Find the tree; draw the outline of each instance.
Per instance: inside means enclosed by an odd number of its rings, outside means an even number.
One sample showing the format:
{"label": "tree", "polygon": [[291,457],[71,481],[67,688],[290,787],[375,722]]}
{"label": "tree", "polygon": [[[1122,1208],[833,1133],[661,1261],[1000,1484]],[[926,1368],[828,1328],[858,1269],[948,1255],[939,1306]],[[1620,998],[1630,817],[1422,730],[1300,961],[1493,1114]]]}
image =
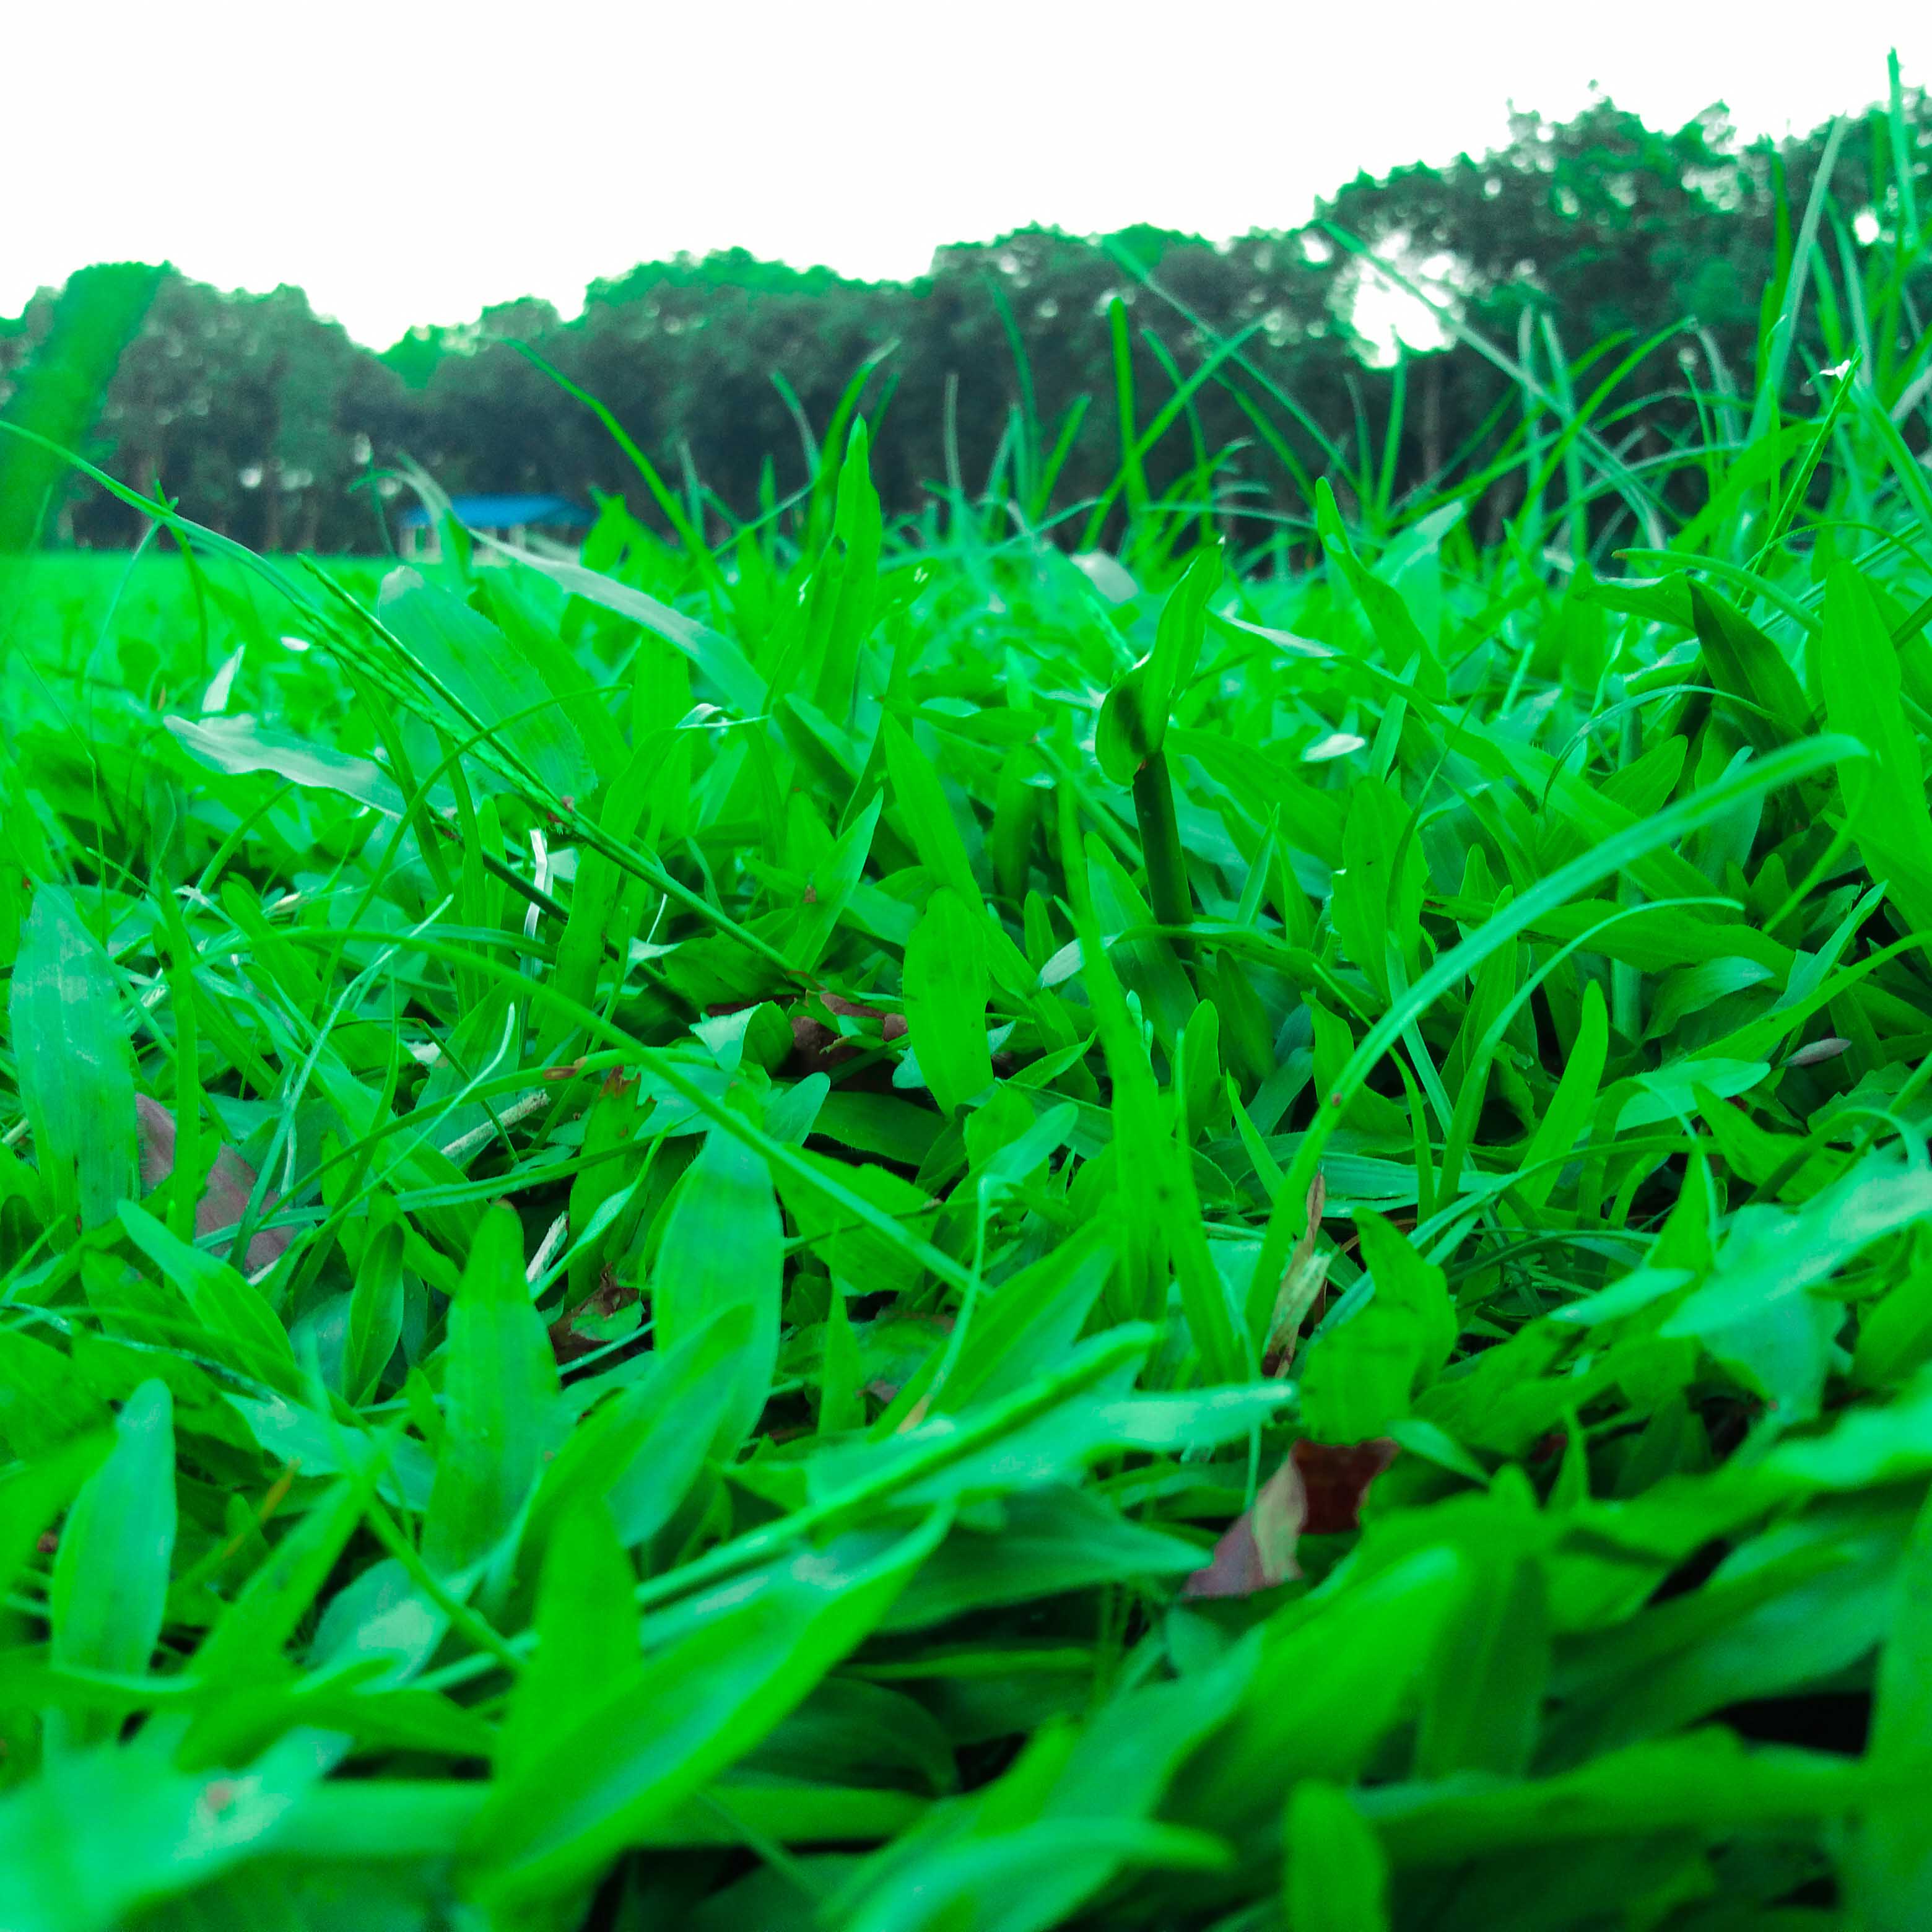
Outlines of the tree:
{"label": "tree", "polygon": [[[302,290],[286,286],[262,296],[225,293],[170,272],[160,286],[140,333],[123,352],[100,419],[118,475],[146,493],[164,489],[190,518],[264,548],[367,544],[368,518],[346,493],[377,446],[390,443],[400,428],[401,381],[351,340],[339,324],[315,317]],[[136,513],[98,495],[76,517],[76,532],[85,542],[128,542],[139,525]]]}
{"label": "tree", "polygon": [[[1244,539],[1306,536],[1311,478],[1327,471],[1360,500],[1378,496],[1398,387],[1354,326],[1368,254],[1440,278],[1465,328],[1529,362],[1538,382],[1586,391],[1644,344],[1604,406],[1610,432],[1660,454],[1696,425],[1696,386],[1751,383],[1765,289],[1778,284],[1803,202],[1826,159],[1826,134],[1741,146],[1719,108],[1666,133],[1600,98],[1567,123],[1522,114],[1497,152],[1346,183],[1306,228],[1216,243],[1149,226],[1090,238],[1040,227],[939,248],[926,276],[880,284],[757,260],[741,249],[644,264],[591,284],[578,316],[530,298],[488,308],[471,323],[416,328],[376,356],[313,314],[299,290],[225,294],[168,272],[119,364],[94,433],[122,476],[177,496],[189,514],[257,544],[366,548],[375,534],[370,500],[350,488],[370,465],[412,456],[453,490],[622,494],[647,519],[663,520],[628,457],[590,410],[562,395],[532,355],[597,398],[718,540],[733,522],[801,487],[848,385],[864,370],[874,472],[889,514],[914,515],[956,486],[1044,514],[1040,478],[1056,448],[1059,539],[1118,532],[1124,510],[1111,493],[1130,448],[1148,492],[1179,491]],[[1896,116],[1875,114],[1837,149],[1821,260],[1834,280],[1856,277],[1888,401],[1910,384],[1932,292],[1913,226],[1932,205],[1932,109],[1924,92],[1898,92]],[[1491,361],[1463,341],[1404,358],[1400,436],[1388,478],[1399,495],[1478,469],[1523,422],[1524,398]],[[88,283],[0,325],[0,387],[56,327],[76,327]],[[1853,328],[1824,293],[1808,306],[1792,372],[1844,353]],[[98,491],[74,494],[71,526],[82,542],[130,542],[140,519]],[[1688,473],[1670,483],[1690,509],[1704,484]],[[1135,421],[1119,419],[1124,353]],[[1915,266],[1894,277],[1892,240]]]}

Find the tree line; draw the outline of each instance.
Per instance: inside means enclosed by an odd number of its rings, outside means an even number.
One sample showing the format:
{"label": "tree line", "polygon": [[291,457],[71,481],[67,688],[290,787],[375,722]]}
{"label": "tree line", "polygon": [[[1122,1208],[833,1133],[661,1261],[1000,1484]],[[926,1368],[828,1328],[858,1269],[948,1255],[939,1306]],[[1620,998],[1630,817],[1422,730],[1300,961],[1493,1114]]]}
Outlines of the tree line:
{"label": "tree line", "polygon": [[[1300,528],[1315,474],[1384,498],[1471,472],[1520,427],[1526,374],[1546,399],[1587,400],[1605,440],[1637,455],[1664,452],[1755,379],[1767,296],[1799,242],[1810,188],[1829,158],[1829,200],[1813,233],[1827,305],[1812,305],[1793,369],[1856,338],[1906,388],[1932,286],[1882,275],[1888,247],[1932,218],[1932,104],[1895,86],[1889,111],[1782,142],[1740,142],[1717,109],[1670,133],[1600,98],[1567,122],[1519,116],[1501,150],[1348,182],[1302,227],[1215,243],[1154,228],[1088,238],[1039,228],[940,250],[925,278],[878,284],[758,260],[741,250],[646,264],[591,286],[578,316],[532,298],[494,306],[464,326],[418,328],[380,353],[314,314],[300,289],[235,294],[154,269],[88,434],[85,454],[116,476],[253,546],[342,552],[383,548],[397,503],[391,467],[407,459],[452,492],[617,493],[656,517],[637,466],[585,398],[600,403],[714,538],[802,487],[842,393],[862,370],[877,481],[889,513],[916,516],[952,491],[994,495],[1034,520],[1101,500],[1125,468],[1132,487],[1190,501],[1252,536]],[[1441,346],[1380,354],[1365,332],[1372,256],[1428,290],[1454,322]],[[77,332],[86,272],[0,325],[0,408],[63,326]],[[138,513],[81,479],[40,506],[44,536],[88,545],[128,544],[145,526]],[[1092,519],[1072,514],[1067,541],[1093,536]]]}

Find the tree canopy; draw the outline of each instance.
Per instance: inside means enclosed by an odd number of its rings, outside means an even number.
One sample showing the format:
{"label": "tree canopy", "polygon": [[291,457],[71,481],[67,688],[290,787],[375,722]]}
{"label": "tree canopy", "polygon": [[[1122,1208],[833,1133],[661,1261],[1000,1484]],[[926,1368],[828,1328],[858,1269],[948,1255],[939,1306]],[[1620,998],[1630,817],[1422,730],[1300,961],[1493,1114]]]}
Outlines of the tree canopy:
{"label": "tree canopy", "polygon": [[[1125,466],[1154,490],[1195,488],[1221,518],[1293,530],[1307,518],[1311,476],[1398,494],[1482,466],[1521,387],[1495,361],[1499,351],[1556,395],[1595,391],[1604,433],[1641,455],[1692,430],[1757,352],[1762,291],[1774,282],[1828,152],[1831,197],[1814,243],[1852,272],[1887,236],[1916,224],[1932,185],[1932,106],[1921,89],[1900,97],[1901,113],[1778,143],[1742,143],[1715,108],[1670,134],[1600,98],[1568,122],[1519,116],[1502,149],[1347,182],[1304,226],[1221,242],[1144,226],[1096,238],[1030,227],[987,242],[944,246],[917,281],[879,284],[758,260],[741,249],[642,265],[590,285],[578,316],[530,298],[490,307],[470,324],[418,327],[379,354],[356,344],[292,286],[260,295],[222,292],[167,269],[117,364],[84,452],[132,484],[165,491],[188,515],[259,547],[367,550],[383,542],[380,472],[406,457],[451,490],[625,494],[640,514],[656,514],[632,460],[592,408],[561,404],[559,377],[599,403],[715,536],[804,484],[813,446],[860,370],[879,488],[889,514],[911,516],[948,488],[1011,498],[1026,517],[1098,500]],[[1916,340],[1932,288],[1874,289],[1871,314],[1810,320],[1794,372],[1835,322],[1881,358]],[[1413,310],[1404,346],[1372,340],[1364,296],[1388,268],[1431,293],[1446,320],[1436,331]],[[108,494],[80,482],[47,527],[86,544],[131,542],[141,520]],[[60,325],[64,298],[45,292],[0,330],[0,397]]]}

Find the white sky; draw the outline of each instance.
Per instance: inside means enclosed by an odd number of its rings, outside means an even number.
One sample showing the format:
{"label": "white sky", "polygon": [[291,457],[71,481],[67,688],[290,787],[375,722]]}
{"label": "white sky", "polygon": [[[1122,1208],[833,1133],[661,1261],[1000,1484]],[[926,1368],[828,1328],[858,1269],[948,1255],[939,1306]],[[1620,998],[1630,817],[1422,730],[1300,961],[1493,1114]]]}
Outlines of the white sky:
{"label": "white sky", "polygon": [[1509,100],[1561,118],[1583,104],[1592,80],[1655,124],[1676,126],[1717,98],[1746,133],[1802,129],[1883,96],[1887,47],[1898,46],[1906,84],[1932,83],[1932,7],[1904,0],[1838,0],[1816,11],[1746,7],[1741,0],[1348,0],[979,1],[563,0],[0,0],[0,314],[89,260],[167,258],[197,279],[258,290],[293,281],[363,341],[383,346],[411,322],[468,320],[487,302],[534,292],[574,313],[587,281],[644,260],[726,246],[872,277],[917,274],[939,243],[983,238],[1035,220],[1085,232],[1146,220],[1217,237],[1305,220],[1316,197],[1354,174],[1500,143]]}

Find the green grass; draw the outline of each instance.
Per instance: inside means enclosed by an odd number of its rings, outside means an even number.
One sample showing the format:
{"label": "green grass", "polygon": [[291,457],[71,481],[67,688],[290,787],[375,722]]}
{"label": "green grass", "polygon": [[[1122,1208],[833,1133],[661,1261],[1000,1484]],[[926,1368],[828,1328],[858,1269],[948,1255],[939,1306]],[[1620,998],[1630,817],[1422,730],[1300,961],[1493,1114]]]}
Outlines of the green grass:
{"label": "green grass", "polygon": [[[1203,548],[1197,506],[1142,497],[1117,558],[1076,560],[960,491],[917,527],[883,528],[858,434],[808,495],[712,555],[664,544],[614,506],[575,566],[266,562],[185,528],[196,560],[40,557],[9,576],[0,943],[12,982],[0,1087],[0,1925],[42,1928],[1033,1928],[1900,1932],[1932,1924],[1932,1105],[1931,510],[1909,356],[1888,346],[1843,376],[1712,403],[1708,443],[1637,460],[1541,385],[1502,461],[1528,485],[1499,543],[1470,533],[1479,488],[1346,521],[1321,490],[1305,571]],[[1828,353],[1870,339],[1885,291],[1834,287]],[[1768,308],[1766,368],[1781,368],[1806,290],[1794,277]]]}

